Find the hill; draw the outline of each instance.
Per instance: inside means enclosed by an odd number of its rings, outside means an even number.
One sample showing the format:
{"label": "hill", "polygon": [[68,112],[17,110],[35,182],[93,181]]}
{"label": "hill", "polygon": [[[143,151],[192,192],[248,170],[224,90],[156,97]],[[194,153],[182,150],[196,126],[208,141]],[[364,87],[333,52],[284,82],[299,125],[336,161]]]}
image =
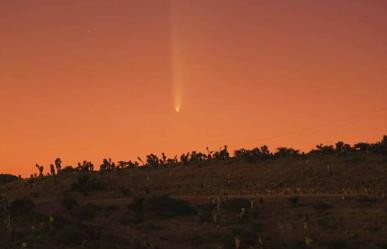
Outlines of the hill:
{"label": "hill", "polygon": [[231,158],[226,149],[211,154],[211,159],[197,160],[194,153],[181,160],[160,159],[150,155],[144,167],[134,167],[128,163],[120,162],[117,166],[107,159],[101,166],[101,171],[94,171],[87,161],[76,168],[64,168],[52,175],[29,178],[0,185],[0,217],[3,222],[0,226],[1,248],[193,248],[374,248],[387,248],[387,202],[385,196],[387,189],[387,157],[382,150],[344,148],[340,145],[331,148],[322,146],[317,150],[304,154],[290,149],[264,154],[264,147],[254,154],[254,150],[240,150]]}

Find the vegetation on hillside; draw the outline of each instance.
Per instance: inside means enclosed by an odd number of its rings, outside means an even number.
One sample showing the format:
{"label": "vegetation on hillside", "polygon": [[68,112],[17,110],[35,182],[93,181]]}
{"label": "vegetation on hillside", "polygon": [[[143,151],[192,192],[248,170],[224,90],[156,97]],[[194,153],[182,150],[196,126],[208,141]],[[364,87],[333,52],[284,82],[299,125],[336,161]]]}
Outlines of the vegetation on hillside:
{"label": "vegetation on hillside", "polygon": [[[326,145],[320,144],[307,153],[301,152],[297,149],[284,147],[279,147],[275,152],[271,152],[266,145],[250,149],[239,149],[234,151],[233,156],[229,153],[227,145],[218,151],[210,151],[208,147],[206,153],[194,151],[181,154],[182,155],[169,158],[163,153],[160,157],[152,153],[146,156],[145,161],[138,157],[136,161],[123,161],[113,162],[112,159],[103,159],[102,163],[99,167],[99,172],[106,172],[118,169],[131,169],[141,167],[148,167],[152,168],[165,167],[170,167],[182,165],[187,166],[229,160],[242,160],[251,163],[271,159],[304,157],[316,155],[345,155],[359,153],[370,153],[385,156],[387,156],[387,136],[383,136],[382,140],[373,144],[361,142],[352,146],[341,141],[338,142],[334,145]],[[56,158],[55,164],[50,164],[50,173],[46,173],[53,176],[68,173],[77,172],[94,171],[94,164],[89,161],[84,161],[76,166],[67,166],[62,169],[62,162],[60,158]],[[31,178],[40,176],[44,176],[44,165],[35,164],[39,173],[32,174]],[[0,181],[1,184],[1,176]]]}
{"label": "vegetation on hillside", "polygon": [[231,154],[226,146],[217,151],[183,153],[180,157],[168,158],[164,153],[160,157],[152,153],[144,160],[115,162],[105,158],[99,168],[94,166],[92,162],[85,161],[75,166],[64,166],[58,157],[50,167],[50,173],[45,173],[43,165],[36,164],[37,172],[27,179],[2,174],[0,189],[0,249],[28,248],[47,249],[51,248],[74,249],[154,249],[158,248],[179,249],[207,248],[228,249],[283,249],[298,248],[331,249],[341,248],[382,249],[387,248],[387,206],[385,195],[387,188],[387,136],[375,144],[360,143],[351,146],[340,141],[334,145],[319,145],[308,153],[303,153],[295,149],[282,147],[272,152],[265,146],[252,149],[240,149]]}

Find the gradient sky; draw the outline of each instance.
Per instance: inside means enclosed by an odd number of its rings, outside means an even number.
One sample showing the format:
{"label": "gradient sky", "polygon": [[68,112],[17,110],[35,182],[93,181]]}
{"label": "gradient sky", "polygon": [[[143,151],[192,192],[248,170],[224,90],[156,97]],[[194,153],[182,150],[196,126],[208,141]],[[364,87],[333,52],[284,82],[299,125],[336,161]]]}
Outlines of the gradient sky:
{"label": "gradient sky", "polygon": [[[102,158],[110,156],[114,160],[129,160],[151,152],[158,153],[165,152],[169,155],[195,150],[205,150],[206,146],[216,149],[225,144],[235,148],[266,144],[273,149],[281,145],[307,150],[319,143],[332,143],[341,140],[351,143],[362,141],[376,142],[387,132],[387,0],[344,0],[334,1],[300,0],[296,1],[222,0],[1,0],[0,8],[0,172],[27,175],[34,171],[35,163],[47,165],[57,157],[61,157],[66,166],[87,159],[99,164]],[[175,110],[177,105],[181,108],[178,114]]]}

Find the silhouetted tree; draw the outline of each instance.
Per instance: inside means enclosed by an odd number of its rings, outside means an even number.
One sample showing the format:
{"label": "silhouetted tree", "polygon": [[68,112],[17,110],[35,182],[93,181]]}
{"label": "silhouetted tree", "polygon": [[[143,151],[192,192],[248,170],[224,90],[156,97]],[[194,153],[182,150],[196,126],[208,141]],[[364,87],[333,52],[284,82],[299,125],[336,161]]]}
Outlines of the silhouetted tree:
{"label": "silhouetted tree", "polygon": [[314,153],[326,155],[331,154],[333,154],[335,151],[334,147],[331,145],[326,145],[320,144],[316,146],[316,149],[311,151],[310,153]]}
{"label": "silhouetted tree", "polygon": [[58,158],[55,160],[55,164],[58,176],[60,174],[61,172],[62,165],[61,167],[62,162],[60,158]]}
{"label": "silhouetted tree", "polygon": [[345,142],[340,141],[336,143],[335,147],[335,151],[338,153],[347,153],[351,152],[352,149],[350,145],[348,144],[343,143]]}
{"label": "silhouetted tree", "polygon": [[206,147],[207,153],[208,153],[206,157],[208,161],[209,160],[212,160],[214,152],[209,150],[209,147]]}
{"label": "silhouetted tree", "polygon": [[380,143],[380,148],[381,154],[386,155],[387,155],[387,136],[385,135]]}
{"label": "silhouetted tree", "polygon": [[135,168],[139,166],[137,162],[132,162],[131,159],[128,163],[128,168],[133,169],[131,168]]}
{"label": "silhouetted tree", "polygon": [[365,143],[361,142],[363,143],[358,143],[354,145],[354,149],[357,151],[369,152],[370,151],[371,145],[367,143]]}
{"label": "silhouetted tree", "polygon": [[128,162],[124,161],[119,161],[118,164],[118,168],[123,169],[128,167]]}
{"label": "silhouetted tree", "polygon": [[108,171],[109,171],[115,168],[115,165],[110,158],[108,159],[103,159],[103,163],[100,166],[100,170],[101,172]]}
{"label": "silhouetted tree", "polygon": [[76,170],[79,171],[92,171],[94,170],[94,166],[92,162],[86,161],[85,160],[81,163],[79,162],[77,167]]}
{"label": "silhouetted tree", "polygon": [[262,146],[261,149],[257,148],[255,148],[251,150],[244,149],[236,150],[234,153],[235,157],[238,159],[242,159],[250,163],[252,163],[256,162],[260,160],[264,160],[269,158],[270,157],[270,153],[267,147],[268,146]]}
{"label": "silhouetted tree", "polygon": [[43,176],[44,166],[42,165],[37,164],[34,166],[38,169],[39,173],[39,177],[42,177]]}
{"label": "silhouetted tree", "polygon": [[370,150],[374,153],[384,155],[386,156],[387,154],[387,137],[385,134],[382,139],[381,141],[371,145]]}
{"label": "silhouetted tree", "polygon": [[138,161],[142,163],[142,166],[145,166],[145,164],[143,160],[142,161],[141,157],[137,157],[138,160],[140,160]]}
{"label": "silhouetted tree", "polygon": [[213,156],[216,159],[224,160],[229,159],[229,157],[228,146],[226,145],[225,144],[224,148],[219,151],[215,152]]}
{"label": "silhouetted tree", "polygon": [[274,155],[274,156],[279,157],[295,157],[300,155],[300,154],[299,150],[296,150],[292,148],[280,147],[276,149],[278,150],[277,151]]}
{"label": "silhouetted tree", "polygon": [[55,176],[56,175],[54,165],[52,164],[50,164],[50,171],[52,176]]}
{"label": "silhouetted tree", "polygon": [[190,154],[188,153],[185,154],[184,152],[180,157],[180,162],[184,165],[188,164],[189,160],[189,158]]}
{"label": "silhouetted tree", "polygon": [[159,161],[158,157],[154,154],[150,154],[148,155],[147,156],[147,166],[154,167],[160,166],[159,165]]}
{"label": "silhouetted tree", "polygon": [[167,164],[167,157],[164,152],[163,154],[162,152],[162,156],[161,163],[163,165]]}
{"label": "silhouetted tree", "polygon": [[262,147],[261,145],[260,151],[261,149],[261,153],[263,157],[263,159],[269,159],[271,156],[271,152],[269,150],[268,146],[264,145]]}

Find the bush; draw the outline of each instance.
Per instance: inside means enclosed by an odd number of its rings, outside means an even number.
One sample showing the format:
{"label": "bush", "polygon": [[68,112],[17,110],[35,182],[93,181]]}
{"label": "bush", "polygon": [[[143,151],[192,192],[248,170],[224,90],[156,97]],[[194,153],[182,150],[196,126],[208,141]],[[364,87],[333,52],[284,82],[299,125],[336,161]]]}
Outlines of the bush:
{"label": "bush", "polygon": [[0,218],[4,218],[7,214],[8,216],[9,206],[8,201],[5,197],[1,196],[0,197]]}
{"label": "bush", "polygon": [[79,205],[78,201],[76,199],[68,197],[65,197],[61,202],[62,206],[65,208],[69,211],[76,207],[80,206]]}
{"label": "bush", "polygon": [[131,192],[129,188],[125,188],[121,190],[122,195],[125,196],[130,196]]}
{"label": "bush", "polygon": [[33,201],[29,199],[25,198],[26,199],[17,199],[10,204],[10,211],[13,216],[23,216],[32,214],[35,210],[35,205]]}
{"label": "bush", "polygon": [[186,216],[195,215],[197,211],[193,208],[189,202],[182,200],[180,200],[165,196],[156,196],[144,202],[144,206],[145,210],[155,214],[159,216],[165,217]]}
{"label": "bush", "polygon": [[288,199],[288,203],[293,207],[294,207],[298,206],[299,202],[299,197],[297,196],[292,196],[294,197],[289,197]]}
{"label": "bush", "polygon": [[378,244],[370,248],[373,249],[387,249],[387,243],[385,244]]}
{"label": "bush", "polygon": [[96,176],[92,174],[89,172],[83,172],[78,174],[76,180],[72,183],[71,188],[72,191],[78,191],[86,195],[90,191],[95,191],[102,190],[104,186],[103,182]]}
{"label": "bush", "polygon": [[336,221],[328,216],[329,217],[321,217],[317,219],[317,224],[323,228],[330,230],[337,230],[339,227]]}
{"label": "bush", "polygon": [[378,199],[377,198],[365,197],[359,197],[361,198],[357,198],[356,201],[361,204],[364,205],[370,205],[374,204],[378,202]]}
{"label": "bush", "polygon": [[96,217],[101,209],[100,207],[96,205],[91,203],[87,203],[86,205],[82,206],[75,210],[75,216],[79,218],[79,219],[86,220],[92,219]]}
{"label": "bush", "polygon": [[334,240],[328,243],[328,247],[331,249],[344,249],[348,247],[347,243],[346,242],[346,241],[339,239],[335,239],[337,240]]}
{"label": "bush", "polygon": [[144,198],[140,197],[138,197],[138,196],[134,198],[131,204],[128,205],[128,209],[134,212],[139,212],[143,211]]}
{"label": "bush", "polygon": [[222,243],[224,248],[235,248],[234,241],[234,239],[237,235],[241,240],[243,244],[243,248],[248,248],[248,246],[252,246],[256,245],[257,237],[258,239],[257,234],[262,232],[263,231],[263,227],[261,224],[257,223],[246,223],[244,224],[233,228],[232,233],[223,238],[223,242]]}
{"label": "bush", "polygon": [[333,206],[325,203],[318,203],[314,205],[315,210],[319,213],[322,214],[326,214],[328,210],[333,208]]}
{"label": "bush", "polygon": [[67,225],[61,229],[59,229],[56,233],[55,237],[56,241],[65,245],[80,245],[82,242],[83,235],[81,230],[78,226],[72,225]]}
{"label": "bush", "polygon": [[39,198],[40,194],[39,192],[31,192],[31,197],[34,198]]}
{"label": "bush", "polygon": [[107,213],[111,213],[118,210],[120,208],[116,205],[113,204],[105,207],[104,206],[104,211]]}
{"label": "bush", "polygon": [[121,223],[119,224],[126,225],[124,226],[131,224],[137,224],[141,223],[144,219],[144,213],[142,212],[132,212],[128,211],[130,212],[125,212],[121,217],[119,222]]}
{"label": "bush", "polygon": [[190,203],[182,200],[180,200],[165,196],[155,196],[149,199],[145,199],[141,197],[136,197],[133,201],[127,208],[131,211],[128,220],[132,220],[132,222],[137,222],[141,221],[143,217],[145,212],[149,212],[151,214],[158,216],[164,217],[187,216],[196,214],[196,210],[192,207]]}
{"label": "bush", "polygon": [[202,205],[198,207],[197,212],[197,221],[200,223],[207,223],[212,221],[212,210],[213,208],[211,204],[205,204],[207,205]]}
{"label": "bush", "polygon": [[110,217],[115,211],[119,210],[119,207],[113,204],[112,205],[106,206],[103,208],[105,218],[106,217]]}
{"label": "bush", "polygon": [[237,212],[239,213],[243,207],[244,208],[246,209],[250,208],[250,202],[248,199],[240,198],[236,198],[234,199],[230,199],[225,202],[224,201],[223,208],[226,210],[232,212]]}
{"label": "bush", "polygon": [[123,225],[136,224],[141,223],[144,219],[144,198],[140,197],[135,197],[132,202],[132,203],[128,205],[128,207],[129,211],[123,214],[123,215],[120,220],[120,223]]}
{"label": "bush", "polygon": [[68,220],[64,217],[60,215],[56,215],[52,216],[52,219],[51,224],[54,229],[61,229],[65,227],[65,226],[69,224]]}

